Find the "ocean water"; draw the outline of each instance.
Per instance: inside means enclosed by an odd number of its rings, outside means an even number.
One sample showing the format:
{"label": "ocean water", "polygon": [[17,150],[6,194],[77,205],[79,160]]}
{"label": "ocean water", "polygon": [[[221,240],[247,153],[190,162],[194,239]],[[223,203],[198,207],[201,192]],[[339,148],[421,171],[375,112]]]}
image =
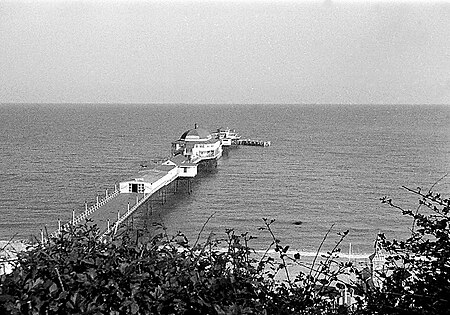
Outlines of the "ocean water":
{"label": "ocean water", "polygon": [[96,197],[139,170],[140,165],[169,155],[171,142],[196,123],[201,127],[212,131],[222,126],[236,129],[242,137],[271,141],[271,147],[240,147],[230,150],[219,162],[216,170],[202,175],[194,181],[192,194],[181,192],[172,196],[150,216],[143,211],[135,214],[135,224],[142,227],[152,220],[163,223],[170,233],[183,232],[193,241],[209,217],[201,237],[205,239],[211,233],[222,235],[231,227],[238,233],[248,233],[257,237],[250,245],[261,251],[271,243],[270,233],[257,229],[263,226],[262,218],[276,219],[271,228],[278,239],[296,251],[315,251],[329,228],[334,225],[324,247],[331,247],[338,238],[337,232],[350,230],[342,246],[345,252],[350,242],[355,253],[371,253],[374,239],[379,232],[398,238],[407,237],[412,223],[397,211],[380,203],[380,197],[388,196],[406,208],[416,209],[418,198],[400,186],[429,188],[434,185],[434,190],[450,195],[450,176],[439,181],[450,169],[450,106],[334,105],[117,105],[20,104],[0,106],[0,240],[25,239],[45,228],[52,232],[57,226],[57,220],[70,220],[73,210],[83,211],[85,201],[93,203]]}

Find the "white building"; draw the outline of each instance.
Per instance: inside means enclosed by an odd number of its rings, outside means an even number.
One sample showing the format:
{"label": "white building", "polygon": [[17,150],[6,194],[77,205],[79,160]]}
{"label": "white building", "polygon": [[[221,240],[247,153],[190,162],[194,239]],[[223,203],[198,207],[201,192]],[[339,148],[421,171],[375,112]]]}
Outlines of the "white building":
{"label": "white building", "polygon": [[119,187],[120,193],[140,193],[151,194],[170,183],[178,177],[179,168],[173,165],[159,165],[152,169],[139,171],[138,174],[131,179],[126,181],[120,182]]}
{"label": "white building", "polygon": [[194,128],[183,133],[179,140],[172,142],[172,155],[174,156],[181,155],[188,158],[191,163],[199,163],[203,161],[219,159],[222,155],[222,145],[220,140],[213,137],[209,132],[204,129],[198,128],[196,124]]}
{"label": "white building", "polygon": [[120,193],[139,193],[152,194],[163,187],[180,178],[194,178],[197,174],[197,165],[188,161],[186,157],[178,155],[153,168],[139,171],[134,177],[126,181],[120,182],[119,187]]}

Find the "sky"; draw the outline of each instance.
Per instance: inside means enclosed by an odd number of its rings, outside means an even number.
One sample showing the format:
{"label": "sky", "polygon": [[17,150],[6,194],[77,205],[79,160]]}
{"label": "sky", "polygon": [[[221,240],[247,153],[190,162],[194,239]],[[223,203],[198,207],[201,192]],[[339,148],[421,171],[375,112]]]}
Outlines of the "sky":
{"label": "sky", "polygon": [[450,104],[450,1],[312,1],[208,1],[80,0],[76,1],[60,0],[0,0],[0,103],[176,103],[223,104]]}

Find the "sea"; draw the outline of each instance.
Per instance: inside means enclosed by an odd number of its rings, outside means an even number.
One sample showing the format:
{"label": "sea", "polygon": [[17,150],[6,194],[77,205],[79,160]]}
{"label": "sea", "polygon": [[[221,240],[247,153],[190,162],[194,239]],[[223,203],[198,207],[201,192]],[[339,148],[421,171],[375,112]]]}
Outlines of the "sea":
{"label": "sea", "polygon": [[[404,239],[410,235],[412,221],[398,210],[381,203],[380,198],[386,196],[402,208],[416,210],[419,197],[401,186],[426,191],[432,189],[446,196],[450,195],[450,145],[450,106],[440,105],[238,105],[146,104],[2,104],[0,110],[0,240],[24,240],[39,236],[41,230],[53,231],[57,228],[58,220],[69,221],[73,211],[83,212],[85,202],[92,203],[119,182],[128,179],[145,164],[154,163],[169,156],[172,143],[195,124],[212,132],[223,126],[235,129],[243,138],[270,141],[270,147],[239,146],[226,151],[215,169],[201,174],[192,182],[192,193],[181,190],[169,196],[168,201],[150,214],[146,211],[138,211],[132,220],[136,227],[147,227],[150,221],[160,223],[171,236],[182,231],[192,242],[210,237],[224,238],[229,228],[239,235],[247,233],[255,238],[250,241],[249,246],[262,252],[271,245],[274,237],[293,251],[314,252],[319,249],[333,248],[343,232],[350,231],[340,244],[341,251],[359,254],[372,253],[377,233],[384,233],[388,238]],[[268,232],[263,219],[274,220]]]}

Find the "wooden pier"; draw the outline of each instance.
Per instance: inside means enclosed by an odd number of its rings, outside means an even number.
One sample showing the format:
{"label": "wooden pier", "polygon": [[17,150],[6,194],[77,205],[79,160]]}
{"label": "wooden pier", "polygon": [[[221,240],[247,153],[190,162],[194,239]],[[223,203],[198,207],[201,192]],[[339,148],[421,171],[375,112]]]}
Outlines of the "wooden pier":
{"label": "wooden pier", "polygon": [[119,185],[115,185],[113,193],[106,192],[103,198],[97,197],[95,203],[90,206],[86,203],[83,211],[80,215],[73,211],[71,220],[64,224],[58,223],[58,229],[49,236],[56,236],[64,230],[68,230],[71,225],[77,225],[89,219],[99,227],[101,235],[101,239],[111,234],[116,234],[120,225],[128,219],[139,207],[143,205],[154,196],[158,196],[164,205],[169,191],[176,191],[178,185],[177,180],[183,179],[188,181],[188,188],[190,191],[190,179],[196,175],[197,166],[189,163],[180,163],[180,165],[173,165],[169,159],[165,163],[158,165],[152,169],[147,169],[139,172],[133,179],[121,182]]}
{"label": "wooden pier", "polygon": [[271,145],[270,141],[255,140],[249,139],[239,139],[241,140],[237,140],[237,144],[240,145],[254,146],[258,146],[267,147]]}
{"label": "wooden pier", "polygon": [[[186,180],[189,193],[191,189],[191,179],[197,175],[197,168],[200,164],[204,167],[217,167],[217,161],[222,155],[222,145],[227,146],[229,142],[241,145],[270,147],[270,141],[266,141],[246,139],[240,140],[235,132],[231,133],[224,132],[226,138],[220,137],[218,132],[215,136],[202,129],[197,129],[197,124],[194,129],[190,129],[183,134],[180,139],[172,143],[172,157],[158,163],[150,168],[142,164],[143,169],[130,179],[120,182],[111,193],[106,190],[104,197],[97,196],[96,201],[89,206],[86,201],[82,213],[73,211],[71,220],[63,224],[58,220],[58,229],[49,236],[57,236],[62,232],[89,219],[99,227],[101,238],[116,234],[121,224],[127,220],[136,211],[142,206],[147,204],[147,209],[154,197],[164,203],[168,194],[177,191],[179,180]],[[232,135],[233,139],[226,137]],[[44,236],[42,231],[42,240]]]}

